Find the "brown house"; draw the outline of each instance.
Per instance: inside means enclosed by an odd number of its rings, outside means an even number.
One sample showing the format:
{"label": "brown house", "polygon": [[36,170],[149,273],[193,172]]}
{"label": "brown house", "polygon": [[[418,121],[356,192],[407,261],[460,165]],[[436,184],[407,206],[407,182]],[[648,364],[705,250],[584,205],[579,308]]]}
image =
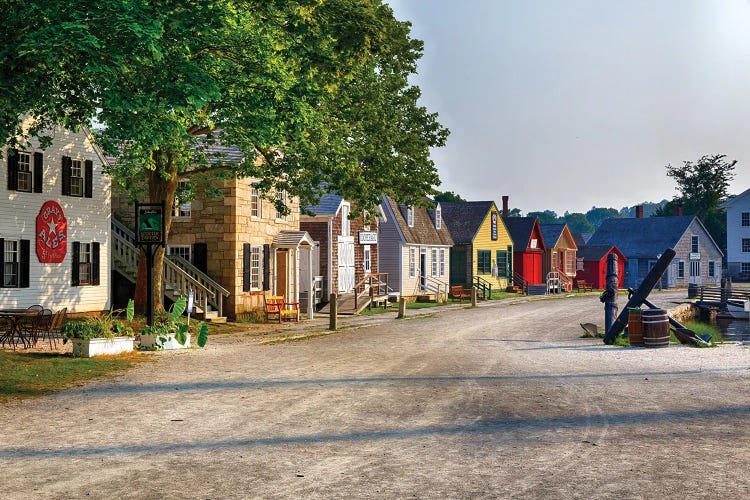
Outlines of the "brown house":
{"label": "brown house", "polygon": [[322,276],[322,302],[327,302],[330,293],[346,294],[353,291],[356,284],[365,276],[378,273],[378,222],[376,216],[368,223],[364,217],[350,218],[351,204],[336,193],[329,193],[322,197],[317,204],[306,209],[311,215],[304,214],[300,215],[300,229],[308,232],[319,247],[319,256],[313,264],[313,275]]}
{"label": "brown house", "polygon": [[575,240],[566,223],[560,224],[542,224],[540,225],[545,245],[545,253],[543,267],[543,272],[546,279],[559,280],[559,287],[556,287],[558,292],[562,289],[570,292],[573,286],[573,281],[576,276],[576,253],[578,249]]}

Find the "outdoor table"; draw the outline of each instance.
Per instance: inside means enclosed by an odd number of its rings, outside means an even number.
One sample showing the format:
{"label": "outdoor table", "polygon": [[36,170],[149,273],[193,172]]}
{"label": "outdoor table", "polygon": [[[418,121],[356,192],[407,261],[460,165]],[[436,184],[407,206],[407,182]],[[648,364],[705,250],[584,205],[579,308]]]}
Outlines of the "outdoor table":
{"label": "outdoor table", "polygon": [[0,309],[0,319],[5,319],[9,322],[9,327],[7,331],[0,333],[0,345],[4,345],[6,341],[10,341],[15,349],[15,345],[14,337],[18,338],[22,341],[25,348],[31,347],[32,343],[32,338],[28,338],[24,336],[21,324],[24,319],[33,318],[39,315],[39,311],[24,309]]}

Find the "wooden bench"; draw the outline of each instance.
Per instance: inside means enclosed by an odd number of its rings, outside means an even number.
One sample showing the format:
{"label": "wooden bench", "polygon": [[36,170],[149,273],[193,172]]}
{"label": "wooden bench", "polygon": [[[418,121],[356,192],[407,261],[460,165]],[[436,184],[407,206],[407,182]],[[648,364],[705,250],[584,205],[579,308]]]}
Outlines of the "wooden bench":
{"label": "wooden bench", "polygon": [[277,320],[280,324],[284,320],[295,321],[299,321],[299,302],[286,302],[282,296],[264,296],[264,309],[266,322],[273,318]]}
{"label": "wooden bench", "polygon": [[450,286],[449,298],[458,299],[461,303],[463,299],[471,299],[471,289],[464,289],[462,285]]}
{"label": "wooden bench", "polygon": [[578,292],[582,292],[593,291],[593,286],[585,281],[586,280],[576,280],[576,287]]}

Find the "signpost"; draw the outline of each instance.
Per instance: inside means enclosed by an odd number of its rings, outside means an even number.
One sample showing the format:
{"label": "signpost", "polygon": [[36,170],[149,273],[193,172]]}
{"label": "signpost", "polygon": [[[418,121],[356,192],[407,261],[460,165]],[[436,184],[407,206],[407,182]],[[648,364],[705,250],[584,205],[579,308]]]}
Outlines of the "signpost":
{"label": "signpost", "polygon": [[153,326],[153,260],[156,249],[159,246],[166,247],[166,236],[164,211],[165,209],[164,202],[158,203],[135,203],[135,230],[136,245],[143,247],[146,255],[147,263],[147,322],[149,326]]}

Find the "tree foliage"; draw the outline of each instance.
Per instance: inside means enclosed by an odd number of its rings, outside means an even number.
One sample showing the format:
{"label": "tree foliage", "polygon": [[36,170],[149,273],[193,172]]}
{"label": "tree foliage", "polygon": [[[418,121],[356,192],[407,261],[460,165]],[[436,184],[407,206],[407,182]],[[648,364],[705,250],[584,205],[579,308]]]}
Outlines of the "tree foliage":
{"label": "tree foliage", "polygon": [[[28,2],[6,17],[0,48],[0,132],[8,144],[22,144],[28,137],[39,136],[46,145],[56,124],[75,129],[94,120],[103,126],[97,138],[107,154],[117,158],[108,170],[133,199],[167,203],[167,233],[171,226],[171,210],[179,178],[189,177],[198,195],[214,194],[217,180],[252,176],[264,195],[273,201],[279,189],[299,198],[302,205],[314,203],[325,191],[336,191],[360,209],[372,208],[384,193],[406,203],[417,203],[440,182],[428,148],[444,145],[449,132],[419,103],[420,89],[408,82],[422,53],[423,43],[410,37],[410,23],[396,21],[389,6],[378,0],[168,0],[156,2],[152,0],[48,0]],[[235,162],[217,153],[216,144],[235,147],[242,160]],[[37,126],[27,131],[19,129],[22,116],[35,117]],[[162,250],[156,254],[155,269],[161,269]]]}
{"label": "tree foliage", "polygon": [[446,191],[442,192],[438,192],[434,197],[434,202],[465,202],[466,200],[459,195],[451,191]]}
{"label": "tree foliage", "polygon": [[555,211],[549,210],[539,211],[528,212],[527,215],[529,217],[538,217],[540,224],[553,224],[558,222],[558,216]]}
{"label": "tree foliage", "polygon": [[608,208],[598,207],[593,206],[590,210],[585,213],[585,218],[595,229],[599,227],[604,220],[611,218],[620,218],[620,212],[613,208]]}

